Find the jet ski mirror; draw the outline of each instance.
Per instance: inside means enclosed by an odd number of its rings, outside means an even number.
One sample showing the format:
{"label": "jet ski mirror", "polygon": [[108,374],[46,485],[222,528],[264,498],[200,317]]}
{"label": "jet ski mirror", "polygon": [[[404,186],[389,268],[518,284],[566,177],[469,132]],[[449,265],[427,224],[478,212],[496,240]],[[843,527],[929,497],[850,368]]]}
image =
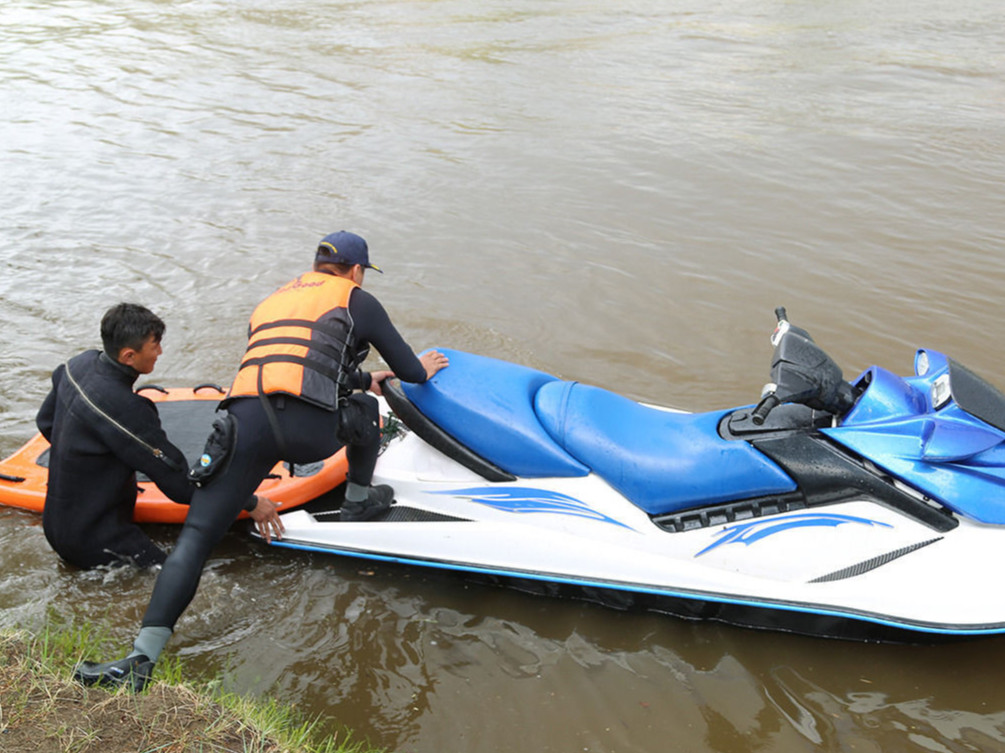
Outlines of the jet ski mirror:
{"label": "jet ski mirror", "polygon": [[750,416],[754,424],[762,425],[770,411],[781,403],[797,403],[840,416],[853,406],[856,398],[854,388],[843,379],[842,370],[813,340],[807,331],[789,324],[784,307],[780,307],[775,310],[778,322],[771,341],[775,348],[772,361],[771,373],[772,381],[765,387],[762,398]]}

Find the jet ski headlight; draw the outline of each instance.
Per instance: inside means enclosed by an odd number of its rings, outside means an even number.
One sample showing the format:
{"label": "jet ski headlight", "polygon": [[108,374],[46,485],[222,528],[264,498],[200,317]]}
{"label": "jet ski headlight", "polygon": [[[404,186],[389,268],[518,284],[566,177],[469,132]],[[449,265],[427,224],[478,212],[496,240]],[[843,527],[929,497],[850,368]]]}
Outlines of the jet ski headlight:
{"label": "jet ski headlight", "polygon": [[949,374],[943,374],[934,381],[931,388],[931,400],[934,409],[939,409],[949,402],[952,397]]}

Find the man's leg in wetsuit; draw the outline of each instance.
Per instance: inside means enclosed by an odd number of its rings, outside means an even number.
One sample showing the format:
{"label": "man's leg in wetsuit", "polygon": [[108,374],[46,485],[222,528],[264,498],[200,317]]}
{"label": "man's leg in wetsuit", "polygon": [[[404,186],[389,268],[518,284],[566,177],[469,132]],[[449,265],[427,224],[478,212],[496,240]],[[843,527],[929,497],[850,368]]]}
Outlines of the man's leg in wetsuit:
{"label": "man's leg in wetsuit", "polygon": [[238,420],[238,438],[228,466],[211,483],[195,492],[186,520],[175,547],[167,558],[157,578],[148,608],[131,652],[125,659],[104,663],[83,662],[75,670],[74,677],[83,684],[111,686],[128,685],[136,692],[141,691],[151,679],[154,665],[172,633],[175,623],[194,596],[205,564],[213,548],[224,535],[264,476],[276,461],[268,453],[269,448],[275,453],[271,432],[258,436],[252,431],[244,431],[245,438],[242,442],[242,429],[251,427],[251,422]]}
{"label": "man's leg in wetsuit", "polygon": [[140,527],[134,524],[115,527],[111,532],[106,528],[101,531],[103,539],[77,537],[71,540],[53,543],[49,538],[50,545],[64,561],[82,569],[89,569],[101,566],[117,566],[132,565],[142,569],[163,563],[167,555],[147,535]]}
{"label": "man's leg in wetsuit", "polygon": [[[237,440],[228,466],[204,488],[197,490],[179,540],[158,577],[143,623],[143,628],[156,627],[173,629],[174,624],[194,597],[206,560],[264,477],[281,458],[271,426],[258,398],[234,401],[228,411],[237,418]],[[291,462],[314,462],[333,454],[337,448],[334,414],[294,399],[273,400],[277,419],[284,436],[286,448]],[[136,650],[153,658],[142,640]]]}
{"label": "man's leg in wetsuit", "polygon": [[[259,483],[280,458],[271,426],[257,398],[235,400],[227,410],[237,418],[237,439],[228,466],[204,488],[197,491],[176,546],[169,556],[158,578],[132,653],[123,660],[101,664],[85,662],[78,666],[74,676],[84,684],[113,685],[131,683],[134,690],[141,690],[149,680],[155,662],[170,636],[176,622],[195,594],[204,565],[216,543],[221,539]],[[274,401],[277,418],[285,437],[289,461],[300,463],[315,462],[333,454],[339,445],[335,436],[335,414],[293,399]]]}
{"label": "man's leg in wetsuit", "polygon": [[237,420],[236,442],[226,466],[219,475],[194,493],[189,512],[176,545],[167,559],[158,577],[142,625],[172,628],[194,596],[205,564],[213,548],[223,537],[263,478],[279,459],[277,445],[263,408],[256,398],[233,401],[228,410]]}
{"label": "man's leg in wetsuit", "polygon": [[111,564],[130,564],[140,568],[146,568],[162,564],[166,559],[166,553],[151,540],[147,534],[135,524],[118,536],[116,545],[105,550],[112,559]]}
{"label": "man's leg in wetsuit", "polygon": [[370,487],[380,448],[379,409],[376,399],[368,396],[356,396],[358,401],[366,407],[366,415],[362,419],[374,428],[364,440],[346,444],[346,455],[348,463],[347,483],[344,502],[340,516],[341,520],[354,522],[372,519],[389,508],[393,500],[393,489],[386,485]]}

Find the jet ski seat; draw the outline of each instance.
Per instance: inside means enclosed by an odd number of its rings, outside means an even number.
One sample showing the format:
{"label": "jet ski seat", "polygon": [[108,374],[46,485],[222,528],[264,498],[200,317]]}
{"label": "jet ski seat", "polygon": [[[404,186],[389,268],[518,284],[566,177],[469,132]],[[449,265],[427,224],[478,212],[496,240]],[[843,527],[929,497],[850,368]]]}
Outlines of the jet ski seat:
{"label": "jet ski seat", "polygon": [[[514,476],[526,478],[579,477],[594,472],[646,513],[657,515],[720,502],[792,491],[796,486],[788,476],[747,442],[720,439],[717,428],[724,413],[688,414],[648,407],[603,389],[561,380],[547,373],[505,361],[443,348],[451,363],[425,384],[400,383],[403,393],[419,412],[460,444]],[[727,469],[711,474],[707,468]]]}
{"label": "jet ski seat", "polygon": [[587,476],[590,470],[559,446],[543,428],[534,411],[534,397],[541,386],[558,378],[543,372],[509,362],[445,348],[439,348],[449,359],[451,365],[423,384],[401,383],[402,392],[421,414],[465,447],[504,470],[516,476],[530,478]]}
{"label": "jet ski seat", "polygon": [[723,440],[716,430],[726,411],[696,414],[682,413],[644,406],[620,395],[592,386],[556,380],[541,384],[534,399],[535,413],[551,437],[572,456],[586,465],[637,506],[651,515],[665,514],[699,506],[793,491],[796,485],[791,478],[747,442]]}

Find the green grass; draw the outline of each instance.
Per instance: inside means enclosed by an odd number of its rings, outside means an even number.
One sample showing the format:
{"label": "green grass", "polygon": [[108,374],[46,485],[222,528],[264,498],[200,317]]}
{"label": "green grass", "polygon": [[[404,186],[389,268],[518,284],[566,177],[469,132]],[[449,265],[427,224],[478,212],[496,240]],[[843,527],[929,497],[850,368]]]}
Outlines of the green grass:
{"label": "green grass", "polygon": [[72,680],[72,669],[85,658],[115,653],[105,634],[90,626],[49,626],[35,636],[21,631],[0,631],[0,741],[22,752],[58,749],[78,753],[97,751],[104,753],[189,753],[376,753],[363,742],[353,742],[348,731],[335,738],[324,732],[322,718],[307,719],[290,707],[272,699],[255,699],[222,690],[220,680],[196,682],[182,680],[182,664],[174,657],[161,657],[153,683],[143,694],[135,695],[123,688],[113,692],[95,688],[83,688]]}

